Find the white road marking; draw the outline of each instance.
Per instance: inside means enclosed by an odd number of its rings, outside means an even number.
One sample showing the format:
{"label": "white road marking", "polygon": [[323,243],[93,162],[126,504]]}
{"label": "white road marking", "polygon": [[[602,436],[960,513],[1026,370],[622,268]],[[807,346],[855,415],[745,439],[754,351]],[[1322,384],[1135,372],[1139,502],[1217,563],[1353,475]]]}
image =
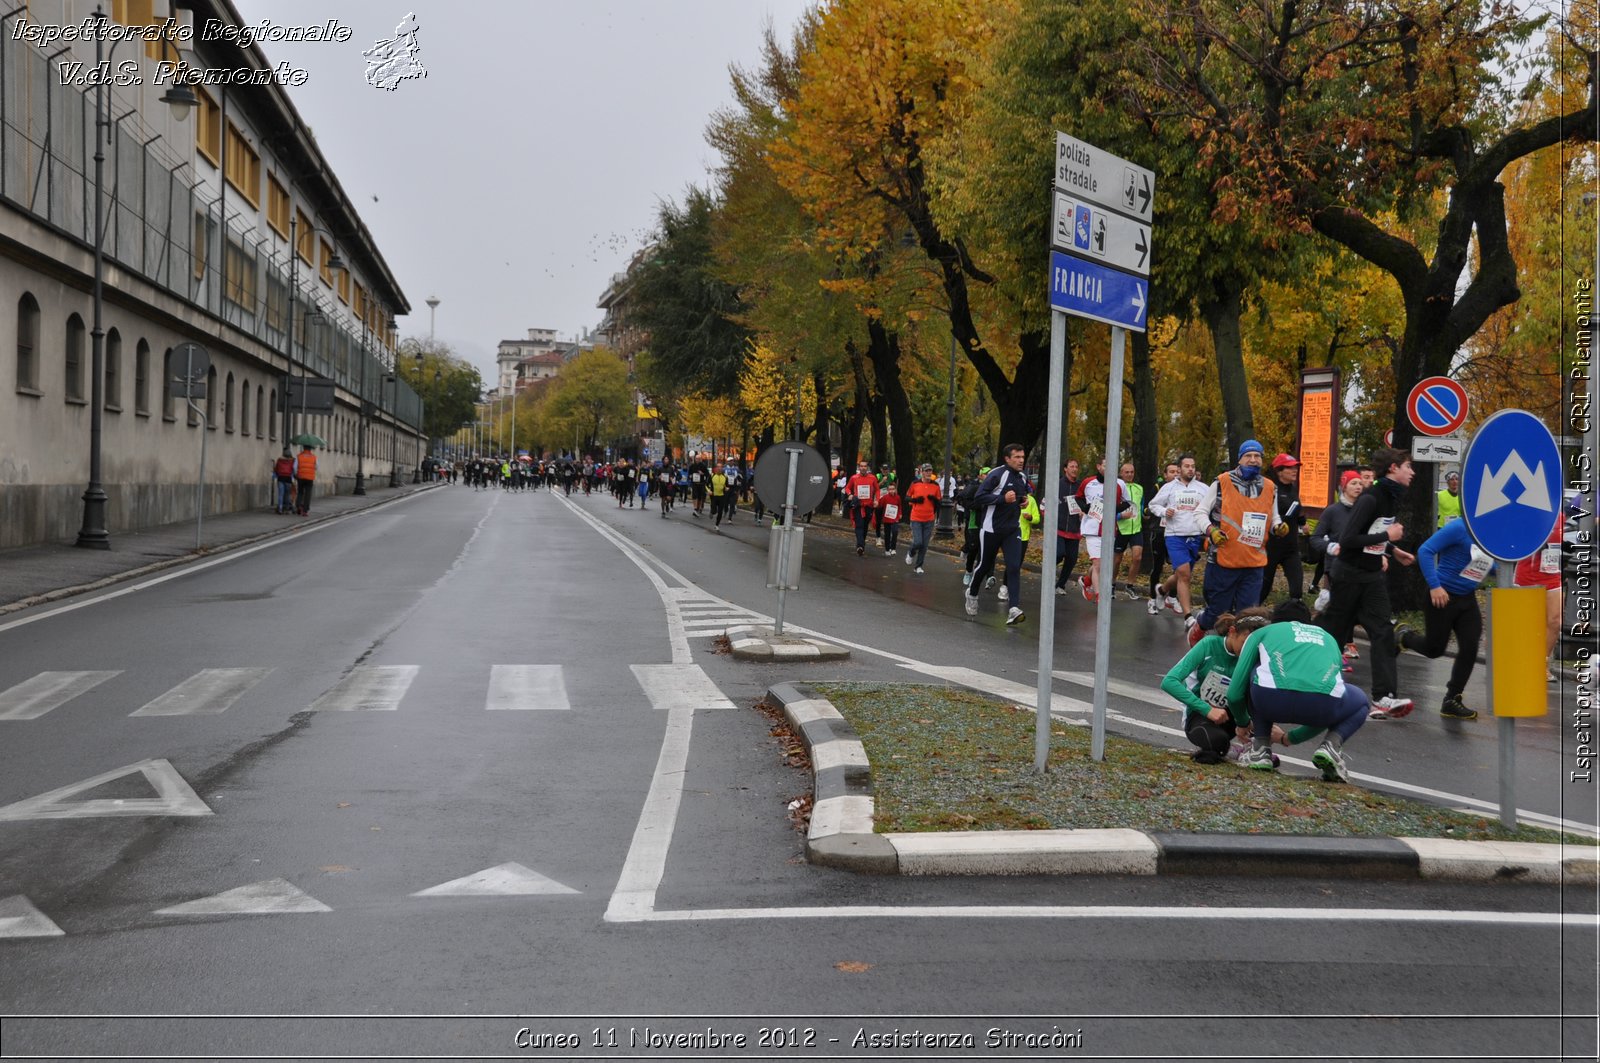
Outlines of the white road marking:
{"label": "white road marking", "polygon": [[0,693],[0,720],[31,720],[41,716],[121,673],[119,669],[108,671],[45,671]]}
{"label": "white road marking", "polygon": [[562,665],[493,665],[485,708],[489,710],[570,710],[570,704],[565,686]]}
{"label": "white road marking", "polygon": [[632,918],[607,916],[609,922],[860,918],[1066,919],[1071,920],[1115,919],[1119,920],[1222,921],[1256,922],[1472,924],[1585,929],[1600,926],[1600,915],[1545,912],[1504,912],[1473,910],[1354,908],[1329,908],[1122,906],[879,906],[797,907],[652,911]]}
{"label": "white road marking", "polygon": [[419,670],[417,666],[362,666],[355,669],[309,707],[311,711],[395,711]]}
{"label": "white road marking", "polygon": [[580,892],[515,862],[510,862],[413,893],[414,897],[445,896],[481,896],[575,894]]}
{"label": "white road marking", "polygon": [[153,914],[165,916],[191,916],[249,914],[322,913],[333,910],[283,879],[273,879],[241,887],[208,897],[158,910]]}
{"label": "white road marking", "polygon": [[700,666],[692,664],[634,664],[631,668],[653,707],[658,710],[731,709],[735,707],[725,696]]}
{"label": "white road marking", "polygon": [[240,697],[273,670],[265,668],[248,668],[205,669],[134,712],[130,716],[162,716],[219,714],[231,707]]}
{"label": "white road marking", "polygon": [[[214,814],[166,759],[150,759],[98,775],[0,808],[0,821],[147,816],[203,816]],[[159,795],[155,798],[67,800],[74,796],[136,773],[142,774]]]}
{"label": "white road marking", "polygon": [[26,938],[64,936],[64,931],[53,921],[46,916],[24,896],[16,895],[0,900],[0,938]]}
{"label": "white road marking", "polygon": [[650,787],[625,859],[623,868],[604,917],[606,922],[637,922],[653,917],[656,891],[661,881],[681,800],[683,778],[686,766],[693,714],[691,709],[675,709],[668,712],[666,731]]}

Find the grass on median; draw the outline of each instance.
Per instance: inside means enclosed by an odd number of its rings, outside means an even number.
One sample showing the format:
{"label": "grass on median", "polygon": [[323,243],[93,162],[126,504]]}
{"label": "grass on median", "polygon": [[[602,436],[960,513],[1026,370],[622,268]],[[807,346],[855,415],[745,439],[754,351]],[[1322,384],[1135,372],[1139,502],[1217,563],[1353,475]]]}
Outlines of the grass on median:
{"label": "grass on median", "polygon": [[[875,829],[880,832],[1078,828],[1128,828],[1140,830],[1350,836],[1400,836],[1595,844],[1597,840],[1525,825],[1507,831],[1495,817],[1468,814],[1369,791],[1359,785],[1327,784],[1318,774],[1288,766],[1280,774],[1251,770],[1233,764],[1199,765],[1183,750],[1155,746],[1107,733],[1104,762],[1091,760],[1089,728],[1053,720],[1049,774],[1034,772],[1035,711],[962,689],[926,685],[814,684],[814,689],[833,703],[859,733],[871,765],[875,803]],[[1347,749],[1356,770],[1360,770],[1361,739],[1359,732]],[[1315,745],[1308,743],[1287,751],[1306,760]]]}

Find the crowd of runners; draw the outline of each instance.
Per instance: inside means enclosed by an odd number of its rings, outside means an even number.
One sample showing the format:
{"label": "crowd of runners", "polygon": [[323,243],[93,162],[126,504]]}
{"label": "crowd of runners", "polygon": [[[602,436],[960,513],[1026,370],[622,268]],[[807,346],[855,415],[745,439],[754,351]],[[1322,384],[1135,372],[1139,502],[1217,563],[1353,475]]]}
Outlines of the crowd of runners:
{"label": "crowd of runners", "polygon": [[[1310,519],[1300,502],[1298,458],[1283,452],[1268,460],[1260,442],[1245,440],[1232,466],[1207,482],[1189,453],[1167,462],[1149,499],[1130,461],[1108,480],[1103,459],[1089,473],[1078,459],[1066,460],[1057,479],[1058,529],[1044,568],[1058,595],[1139,601],[1150,616],[1181,616],[1187,650],[1161,684],[1185,709],[1185,730],[1201,763],[1232,759],[1250,768],[1275,768],[1271,745],[1323,737],[1312,758],[1329,780],[1348,780],[1343,744],[1367,720],[1401,719],[1415,704],[1399,692],[1396,657],[1405,651],[1437,659],[1455,639],[1456,651],[1439,714],[1458,721],[1478,716],[1463,700],[1484,629],[1477,593],[1494,562],[1474,545],[1460,516],[1460,475],[1450,471],[1437,498],[1438,524],[1425,536],[1409,534],[1397,517],[1414,475],[1409,453],[1384,447],[1366,465],[1341,472],[1337,499]],[[969,477],[943,478],[925,463],[903,489],[893,472],[861,460],[853,473],[839,471],[827,508],[852,524],[856,556],[902,557],[917,578],[923,576],[941,504],[951,503],[961,535],[963,610],[976,617],[985,591],[993,591],[1009,626],[1026,621],[1019,582],[1028,542],[1042,523],[1042,477],[1025,474],[1025,448],[1011,444],[1001,449],[1000,464]],[[740,465],[693,459],[654,463],[480,459],[442,468],[439,475],[482,489],[608,490],[619,508],[655,506],[664,519],[680,505],[718,530],[747,504],[758,522],[767,515]],[[1516,566],[1516,584],[1547,589],[1547,651],[1555,651],[1561,620],[1563,518],[1555,521],[1544,549]],[[1420,629],[1397,621],[1391,603],[1391,584],[1414,565],[1429,588]],[[1349,680],[1361,655],[1352,638],[1358,626],[1367,634],[1370,678],[1365,690]],[[1099,586],[1099,562],[1108,548],[1113,556],[1113,583]],[[1564,519],[1578,513],[1579,499],[1568,499]],[[911,527],[901,556],[900,525]],[[1283,594],[1269,607],[1281,577]]]}

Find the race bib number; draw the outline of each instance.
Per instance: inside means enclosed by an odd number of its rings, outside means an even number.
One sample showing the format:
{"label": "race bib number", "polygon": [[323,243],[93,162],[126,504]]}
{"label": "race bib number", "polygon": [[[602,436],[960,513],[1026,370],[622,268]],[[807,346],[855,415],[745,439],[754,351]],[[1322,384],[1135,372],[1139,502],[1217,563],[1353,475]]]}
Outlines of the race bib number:
{"label": "race bib number", "polygon": [[1177,492],[1175,499],[1175,504],[1172,508],[1180,512],[1192,512],[1198,509],[1201,501],[1200,492],[1189,490]]}
{"label": "race bib number", "polygon": [[1242,545],[1252,547],[1261,547],[1265,541],[1267,529],[1267,514],[1258,512],[1242,514],[1241,531],[1239,540]]}
{"label": "race bib number", "polygon": [[[1393,523],[1394,517],[1380,517],[1374,521],[1367,531],[1370,536],[1382,533]],[[1388,540],[1365,546],[1363,551],[1370,555],[1382,555],[1388,550]]]}
{"label": "race bib number", "polygon": [[865,501],[871,499],[871,489],[870,485],[862,484],[857,486],[856,491],[856,495],[858,499]]}
{"label": "race bib number", "polygon": [[1102,499],[1098,499],[1090,504],[1088,515],[1093,520],[1100,521],[1103,515],[1104,504]]}
{"label": "race bib number", "polygon": [[1214,708],[1226,708],[1227,697],[1230,678],[1225,672],[1214,671],[1207,674],[1197,692],[1197,696],[1207,704]]}
{"label": "race bib number", "polygon": [[1560,544],[1551,543],[1542,548],[1540,553],[1539,572],[1545,575],[1552,575],[1561,573],[1561,548]]}
{"label": "race bib number", "polygon": [[899,506],[891,503],[884,506],[884,515],[885,519],[893,521],[898,519],[899,513]]}
{"label": "race bib number", "polygon": [[698,473],[693,473],[690,478],[692,483],[697,484],[701,482],[701,475]]}
{"label": "race bib number", "polygon": [[1075,495],[1069,495],[1066,499],[1066,508],[1070,516],[1082,516],[1082,511]]}
{"label": "race bib number", "polygon": [[1471,556],[1468,563],[1462,570],[1461,574],[1462,578],[1473,583],[1480,583],[1494,566],[1494,558],[1473,545],[1470,549]]}

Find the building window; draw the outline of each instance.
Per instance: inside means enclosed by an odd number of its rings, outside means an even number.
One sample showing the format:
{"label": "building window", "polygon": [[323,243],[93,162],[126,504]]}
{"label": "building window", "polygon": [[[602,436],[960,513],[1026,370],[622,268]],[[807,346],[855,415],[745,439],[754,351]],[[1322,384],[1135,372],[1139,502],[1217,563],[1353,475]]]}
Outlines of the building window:
{"label": "building window", "polygon": [[278,421],[278,393],[274,387],[270,393],[273,415],[268,422],[268,428],[269,436],[274,442],[277,438],[276,434]]}
{"label": "building window", "polygon": [[223,398],[223,414],[226,432],[231,433],[235,430],[235,390],[234,375],[230,372],[226,378],[226,388]]}
{"label": "building window", "polygon": [[275,273],[269,272],[267,276],[265,305],[267,325],[278,332],[284,331],[286,322],[288,286],[286,282],[278,277]]}
{"label": "building window", "polygon": [[251,389],[247,377],[241,385],[240,396],[240,406],[239,429],[242,436],[247,437],[251,436]]}
{"label": "building window", "polygon": [[367,294],[363,286],[358,281],[354,286],[354,300],[352,304],[352,308],[358,320],[368,324],[367,307]]}
{"label": "building window", "polygon": [[225,298],[249,313],[255,313],[257,265],[250,251],[228,240],[225,250]]}
{"label": "building window", "polygon": [[268,175],[268,202],[267,219],[270,226],[284,239],[288,239],[290,226],[290,198],[288,192],[275,176]]}
{"label": "building window", "polygon": [[146,417],[150,416],[149,373],[150,349],[146,340],[140,339],[136,345],[135,368],[135,415]]}
{"label": "building window", "polygon": [[266,410],[263,402],[264,388],[259,384],[256,389],[256,419],[254,433],[257,438],[264,438],[265,432]]}
{"label": "building window", "polygon": [[66,402],[80,404],[84,403],[84,376],[83,367],[85,352],[86,332],[82,319],[76,314],[72,314],[67,321],[65,339],[65,358],[64,362]]}
{"label": "building window", "polygon": [[176,396],[172,395],[171,385],[173,374],[173,351],[170,347],[165,350],[163,357],[162,377],[160,382],[162,402],[162,416],[164,422],[170,423],[175,421],[175,410]]}
{"label": "building window", "polygon": [[103,391],[104,408],[109,411],[120,412],[122,407],[121,402],[120,387],[121,376],[120,372],[121,338],[117,329],[113,328],[104,336],[103,366],[104,370]]}
{"label": "building window", "polygon": [[313,251],[315,240],[314,229],[310,219],[303,211],[296,209],[296,231],[295,235],[296,251],[302,261],[309,266],[313,264]]}
{"label": "building window", "polygon": [[216,426],[217,391],[218,376],[216,367],[213,365],[208,368],[206,387],[205,406],[205,418],[208,429],[215,430]]}
{"label": "building window", "polygon": [[331,288],[335,283],[329,263],[333,256],[333,249],[330,244],[325,241],[319,241],[320,249],[319,274],[324,283]]}
{"label": "building window", "polygon": [[348,305],[350,300],[350,275],[348,270],[341,270],[338,275],[337,286],[339,297],[341,301]]}
{"label": "building window", "polygon": [[39,306],[32,294],[25,292],[18,302],[16,390],[38,394],[38,353],[41,315]]}
{"label": "building window", "polygon": [[229,122],[227,129],[227,146],[225,160],[225,173],[228,183],[238,190],[253,207],[260,207],[261,170],[259,156],[235,125]]}
{"label": "building window", "polygon": [[219,165],[221,140],[220,131],[220,112],[216,103],[203,87],[197,85],[192,87],[199,101],[195,114],[196,144],[197,150],[215,166]]}

